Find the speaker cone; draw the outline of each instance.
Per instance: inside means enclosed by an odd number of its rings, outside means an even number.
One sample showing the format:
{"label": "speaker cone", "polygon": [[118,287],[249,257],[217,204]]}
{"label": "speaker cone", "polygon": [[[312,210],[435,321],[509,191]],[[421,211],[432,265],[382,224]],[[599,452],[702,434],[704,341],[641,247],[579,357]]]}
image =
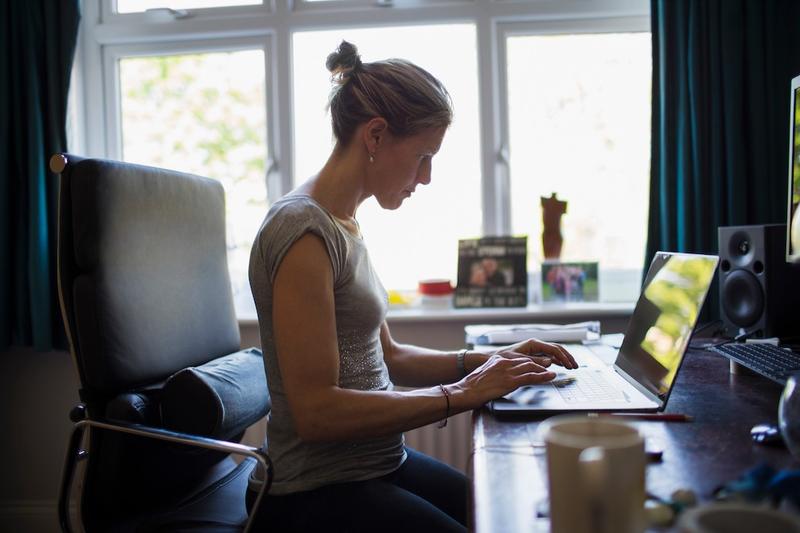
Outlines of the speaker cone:
{"label": "speaker cone", "polygon": [[758,321],[764,311],[764,295],[758,279],[747,270],[735,270],[728,275],[723,282],[722,295],[722,306],[726,314],[732,323],[740,327],[745,328],[752,325]]}
{"label": "speaker cone", "polygon": [[741,230],[734,233],[730,236],[728,243],[728,256],[733,264],[740,267],[744,267],[750,264],[753,258],[755,247],[752,241],[752,237],[748,231]]}

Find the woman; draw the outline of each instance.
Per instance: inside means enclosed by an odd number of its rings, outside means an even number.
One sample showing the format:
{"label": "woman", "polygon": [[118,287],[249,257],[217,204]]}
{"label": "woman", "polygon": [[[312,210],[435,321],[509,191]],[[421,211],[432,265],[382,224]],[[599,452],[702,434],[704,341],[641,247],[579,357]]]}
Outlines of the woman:
{"label": "woman", "polygon": [[[355,215],[359,204],[373,196],[384,209],[396,209],[421,186],[431,182],[431,160],[438,151],[452,117],[449,95],[440,82],[424,70],[401,59],[362,64],[353,44],[345,42],[326,61],[335,83],[329,102],[336,144],[321,172],[270,207],[251,254],[250,279],[256,304],[272,405],[267,447],[276,468],[273,484],[258,515],[274,531],[414,531],[463,531],[466,525],[468,482],[458,471],[403,446],[403,432],[479,406],[520,386],[552,380],[554,373],[545,369],[552,361],[567,368],[576,368],[574,359],[561,347],[532,340],[500,350],[493,356],[471,352],[442,352],[394,342],[386,323],[387,295],[370,263]],[[394,384],[421,388],[403,392],[392,390]],[[259,488],[258,473],[251,482],[251,489]]]}

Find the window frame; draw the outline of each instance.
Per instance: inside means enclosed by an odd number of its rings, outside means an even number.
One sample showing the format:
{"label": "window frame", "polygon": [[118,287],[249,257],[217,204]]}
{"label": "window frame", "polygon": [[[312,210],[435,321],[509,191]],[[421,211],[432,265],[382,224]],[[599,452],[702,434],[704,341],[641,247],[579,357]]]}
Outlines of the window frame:
{"label": "window frame", "polygon": [[[499,196],[499,202],[506,208],[501,210],[502,215],[498,217],[499,234],[512,234],[511,204],[510,191],[511,187],[510,164],[510,137],[508,107],[508,86],[507,41],[509,37],[543,35],[614,33],[650,31],[650,17],[632,15],[632,16],[593,18],[580,18],[565,20],[511,21],[498,23],[496,29],[496,50],[497,72],[496,82],[497,124],[497,137],[496,142],[499,147],[496,157],[502,164],[505,179],[498,180],[495,194]],[[522,0],[492,0],[509,2]]]}
{"label": "window frame", "polygon": [[112,96],[105,101],[106,108],[105,112],[107,121],[106,136],[107,152],[112,159],[122,159],[123,154],[122,141],[122,97],[120,93],[119,60],[126,58],[189,54],[220,53],[247,50],[261,50],[264,56],[265,88],[266,133],[267,169],[271,164],[272,133],[269,120],[270,100],[269,88],[271,84],[270,57],[270,38],[249,38],[214,40],[185,41],[162,43],[121,44],[103,47],[104,92]]}
{"label": "window frame", "polygon": [[[275,4],[275,0],[261,0],[261,4],[187,9],[193,19],[208,19],[231,18],[244,14],[250,14],[255,10],[263,12],[269,12],[274,11]],[[148,20],[149,16],[144,12],[122,13],[117,13],[116,8],[117,0],[94,0],[100,2],[100,21],[103,23],[116,24],[128,24],[132,22],[147,23],[152,24],[153,20]],[[93,0],[85,0],[90,3]]]}
{"label": "window frame", "polygon": [[[162,53],[216,51],[258,46],[263,48],[265,58],[268,168],[265,180],[270,205],[293,188],[294,128],[292,116],[292,35],[299,30],[328,30],[349,27],[460,23],[473,23],[476,28],[478,57],[478,105],[481,179],[482,225],[483,235],[508,234],[511,230],[510,177],[508,163],[508,143],[506,37],[516,34],[549,33],[588,33],[620,31],[650,31],[649,0],[423,0],[394,0],[390,6],[377,5],[371,0],[351,0],[312,2],[304,0],[263,0],[261,5],[190,9],[190,17],[154,22],[143,13],[114,14],[115,0],[83,0],[83,18],[75,65],[80,71],[81,83],[76,85],[77,143],[87,156],[112,158],[121,156],[120,103],[117,58],[132,55],[157,55]],[[106,132],[92,136],[88,132]]]}
{"label": "window frame", "polygon": [[474,4],[482,0],[319,0],[315,1],[311,0],[290,0],[293,11],[299,12],[306,11],[323,11],[334,12],[338,11],[371,9],[375,8],[384,10],[393,9],[425,9],[438,6],[458,4],[462,5],[469,4]]}

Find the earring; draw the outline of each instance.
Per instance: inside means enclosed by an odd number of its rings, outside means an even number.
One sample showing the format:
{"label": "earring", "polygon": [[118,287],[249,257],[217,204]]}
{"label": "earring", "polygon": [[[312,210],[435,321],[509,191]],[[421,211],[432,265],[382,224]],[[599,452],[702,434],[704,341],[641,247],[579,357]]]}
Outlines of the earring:
{"label": "earring", "polygon": [[372,153],[370,153],[369,157],[369,161],[370,163],[374,163],[374,154]]}

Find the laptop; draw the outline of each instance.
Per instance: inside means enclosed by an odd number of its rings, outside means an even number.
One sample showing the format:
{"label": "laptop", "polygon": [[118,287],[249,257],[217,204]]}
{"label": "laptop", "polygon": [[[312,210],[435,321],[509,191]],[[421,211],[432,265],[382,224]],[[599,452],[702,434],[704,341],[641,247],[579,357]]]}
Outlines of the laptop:
{"label": "laptop", "polygon": [[547,383],[523,387],[489,404],[490,409],[498,415],[574,412],[632,411],[649,412],[660,411],[665,408],[715,272],[718,260],[717,256],[678,253],[657,252],[653,259],[644,280],[643,288],[618,351],[609,355],[598,351],[609,347],[574,344],[564,345],[575,358],[580,368],[569,371],[553,364],[550,369],[557,372],[556,378]]}

